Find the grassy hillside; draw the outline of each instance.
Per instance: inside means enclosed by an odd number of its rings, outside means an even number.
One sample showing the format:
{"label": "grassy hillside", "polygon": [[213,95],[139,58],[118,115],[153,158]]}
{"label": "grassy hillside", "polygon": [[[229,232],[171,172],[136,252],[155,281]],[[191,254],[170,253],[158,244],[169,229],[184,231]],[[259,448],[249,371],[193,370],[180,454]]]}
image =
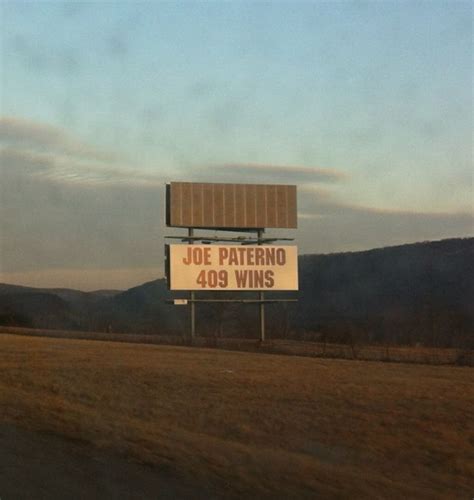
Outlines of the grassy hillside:
{"label": "grassy hillside", "polygon": [[197,492],[211,490],[221,497],[279,498],[470,498],[474,489],[474,391],[471,369],[329,360],[134,344],[22,337],[0,334],[0,417],[2,421],[83,441],[136,459],[193,483]]}

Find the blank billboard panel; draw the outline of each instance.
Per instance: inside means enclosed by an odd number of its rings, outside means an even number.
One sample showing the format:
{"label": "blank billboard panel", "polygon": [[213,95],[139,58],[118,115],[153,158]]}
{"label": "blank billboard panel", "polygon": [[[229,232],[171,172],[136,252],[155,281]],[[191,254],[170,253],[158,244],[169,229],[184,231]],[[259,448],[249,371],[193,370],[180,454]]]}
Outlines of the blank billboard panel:
{"label": "blank billboard panel", "polygon": [[172,182],[167,187],[166,191],[167,225],[173,227],[181,227],[227,229],[276,228],[297,228],[297,209],[296,186],[292,185],[225,184],[178,182]]}

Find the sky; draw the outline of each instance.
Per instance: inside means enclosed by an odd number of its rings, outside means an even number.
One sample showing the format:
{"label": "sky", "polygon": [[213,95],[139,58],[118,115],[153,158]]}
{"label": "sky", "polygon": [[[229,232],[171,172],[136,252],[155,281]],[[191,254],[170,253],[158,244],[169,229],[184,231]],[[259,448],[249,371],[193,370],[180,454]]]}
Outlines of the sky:
{"label": "sky", "polygon": [[0,2],[0,282],[33,286],[77,288],[87,290],[131,287],[163,276],[164,236],[184,233],[164,226],[164,184],[171,181],[275,183],[298,185],[298,230],[272,230],[267,234],[295,238],[300,254],[351,251],[429,240],[473,235],[473,3],[460,1],[336,2],[128,2]]}

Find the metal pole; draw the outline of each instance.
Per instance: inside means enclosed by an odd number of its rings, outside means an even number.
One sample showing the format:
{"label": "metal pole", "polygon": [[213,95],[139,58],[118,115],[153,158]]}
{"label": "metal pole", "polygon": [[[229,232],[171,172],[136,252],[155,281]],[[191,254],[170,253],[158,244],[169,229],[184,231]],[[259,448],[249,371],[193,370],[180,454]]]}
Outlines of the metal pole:
{"label": "metal pole", "polygon": [[[260,302],[259,306],[260,326],[260,341],[262,344],[265,340],[265,306],[264,302]],[[258,231],[258,245],[262,245],[262,239],[264,230],[260,229]],[[264,301],[264,292],[260,290],[259,297],[260,301]]]}
{"label": "metal pole", "polygon": [[[190,294],[191,302],[190,307],[191,305],[191,341],[194,340],[195,336],[195,306],[196,306],[194,301],[195,297],[195,292],[191,290]],[[194,235],[194,229],[192,228],[188,228],[188,237],[192,238]],[[193,239],[189,239],[189,244],[193,244]]]}

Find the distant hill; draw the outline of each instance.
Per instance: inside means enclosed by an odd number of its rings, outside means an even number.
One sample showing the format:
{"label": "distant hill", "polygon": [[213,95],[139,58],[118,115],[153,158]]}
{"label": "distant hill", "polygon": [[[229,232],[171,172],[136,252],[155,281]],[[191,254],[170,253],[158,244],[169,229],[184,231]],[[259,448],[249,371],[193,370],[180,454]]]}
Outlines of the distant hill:
{"label": "distant hill", "polygon": [[130,289],[103,300],[95,309],[94,320],[101,330],[124,332],[157,333],[155,332],[174,333],[182,330],[179,317],[175,314],[173,307],[164,301],[172,297],[164,279],[158,279]]}
{"label": "distant hill", "polygon": [[98,290],[91,292],[94,296],[99,297],[108,297],[106,298],[112,297],[122,292],[122,290],[110,290],[104,289],[102,290]]}
{"label": "distant hill", "polygon": [[[267,323],[270,336],[286,336],[343,342],[384,342],[447,346],[474,345],[474,238],[461,238],[376,249],[368,251],[299,256],[300,292],[280,296],[298,297],[298,304],[267,305]],[[40,289],[0,284],[0,325],[145,333],[181,333],[186,331],[189,314],[187,307],[169,305],[165,301],[178,295],[169,293],[163,278],[121,292],[113,291],[83,292],[65,289]],[[201,334],[257,337],[257,308],[252,306],[212,304],[197,306],[197,324]]]}
{"label": "distant hill", "polygon": [[454,341],[464,342],[474,337],[474,238],[465,238],[398,246],[367,251],[326,255],[309,255],[300,257],[300,301],[293,324],[300,328],[331,331],[349,328],[363,330],[371,341],[383,341],[387,336],[404,343],[420,342],[432,345],[449,345]]}
{"label": "distant hill", "polygon": [[0,298],[2,295],[17,294],[29,294],[36,293],[53,294],[66,300],[73,302],[86,300],[93,301],[106,297],[112,297],[120,293],[120,290],[99,290],[91,292],[85,292],[77,290],[64,288],[36,288],[17,285],[5,284],[0,283]]}

